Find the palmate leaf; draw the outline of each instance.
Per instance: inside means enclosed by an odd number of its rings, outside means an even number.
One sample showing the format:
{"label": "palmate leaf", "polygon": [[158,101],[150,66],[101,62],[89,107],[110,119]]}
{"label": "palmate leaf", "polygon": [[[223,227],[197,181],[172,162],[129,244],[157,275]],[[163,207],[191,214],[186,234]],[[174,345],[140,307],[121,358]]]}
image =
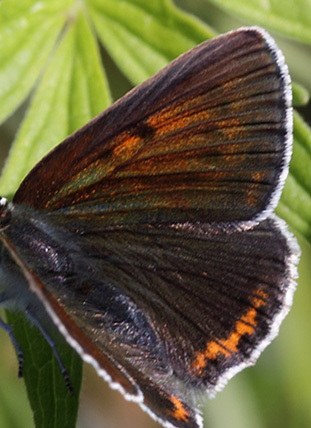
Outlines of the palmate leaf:
{"label": "palmate leaf", "polygon": [[130,1],[114,0],[103,1],[99,0],[89,0],[89,12],[94,21],[99,38],[112,57],[127,77],[135,84],[141,83],[163,67],[169,62],[185,51],[190,49],[199,43],[215,35],[215,32],[195,18],[182,13],[174,7],[170,0],[158,0],[154,2],[147,2],[143,0],[134,0]]}
{"label": "palmate leaf", "polygon": [[277,208],[277,213],[286,220],[292,227],[306,238],[310,244],[311,240],[311,153],[311,133],[308,125],[296,111],[294,117],[294,145],[293,154],[290,167],[290,173],[285,185],[280,202]]}
{"label": "palmate leaf", "polygon": [[[19,2],[14,0],[9,2],[1,2],[0,7],[0,111],[0,123],[14,111],[30,92],[51,53],[65,20],[65,15],[60,13],[61,7],[60,2],[53,2],[53,7],[46,2],[40,2],[40,5],[32,1],[25,1]],[[68,2],[63,2],[62,9],[67,4],[68,8]]]}
{"label": "palmate leaf", "polygon": [[303,42],[311,42],[311,0],[301,0],[273,1],[265,1],[259,2],[256,0],[238,0],[234,1],[228,0],[213,0],[211,1],[220,7],[234,14],[247,19],[259,25],[266,26],[279,32],[285,35]]}
{"label": "palmate leaf", "polygon": [[[111,56],[127,77],[135,84],[140,83],[165,65],[179,54],[213,35],[213,31],[199,20],[178,10],[170,0],[155,0],[151,2],[143,0],[86,0],[82,7],[70,0],[43,1],[29,0],[12,0],[0,3],[0,121],[10,115],[29,94],[35,82],[44,74],[33,97],[30,108],[16,138],[0,184],[0,195],[11,197],[24,176],[41,157],[64,138],[105,108],[110,102],[109,91],[98,53],[98,46],[89,24],[91,22],[98,37]],[[48,346],[42,341],[37,347],[32,345],[40,339],[34,329],[29,329],[20,318],[16,333],[24,345],[26,337],[30,348],[25,350],[25,361],[30,361],[32,373],[25,378],[34,414],[37,427],[74,427],[78,401],[78,390],[73,402],[68,400],[68,394]],[[306,207],[311,198],[306,183],[311,181],[308,167],[302,175],[295,168],[291,173],[277,212],[311,242],[310,223]],[[304,121],[295,117],[295,144],[299,143],[299,147],[294,156],[298,166],[305,150],[305,164],[310,166],[310,153],[306,147],[310,138],[310,130]],[[81,376],[78,359],[70,348],[60,346],[66,356],[66,365],[74,385],[78,389]],[[291,34],[308,41],[307,12],[296,18],[296,26],[290,28]],[[55,377],[59,377],[49,399],[47,395],[46,381]],[[280,30],[285,31],[288,27],[280,14]],[[42,355],[47,363],[43,370],[40,359]],[[267,21],[258,19],[257,24],[266,25]],[[284,10],[284,2],[280,1],[278,6]],[[39,363],[36,355],[40,346]],[[246,17],[257,18],[250,13]],[[298,197],[301,205],[295,205]],[[261,8],[257,5],[258,14]]]}
{"label": "palmate leaf", "polygon": [[36,427],[52,428],[65,427],[74,427],[76,423],[82,374],[82,363],[80,358],[60,337],[57,341],[57,347],[67,370],[70,374],[70,381],[74,391],[73,395],[70,395],[60,371],[59,366],[51,353],[51,348],[49,347],[39,331],[35,328],[30,326],[25,320],[24,315],[7,312],[7,318],[9,323],[14,324],[14,331],[20,345],[23,350],[24,362],[24,379],[30,404],[33,412],[34,421]]}

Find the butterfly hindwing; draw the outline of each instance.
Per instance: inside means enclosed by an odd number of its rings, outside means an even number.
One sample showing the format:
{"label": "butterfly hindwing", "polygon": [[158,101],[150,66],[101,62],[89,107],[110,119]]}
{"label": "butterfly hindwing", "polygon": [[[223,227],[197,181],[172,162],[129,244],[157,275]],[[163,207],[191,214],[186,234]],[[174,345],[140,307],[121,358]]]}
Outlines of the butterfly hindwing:
{"label": "butterfly hindwing", "polygon": [[[136,337],[135,347],[131,342],[126,353],[123,348],[126,344],[121,333],[118,340],[118,331],[123,333],[121,327],[111,332],[117,351],[140,364],[139,342],[144,349],[143,370],[153,373],[158,363],[159,373],[163,368],[172,367],[178,380],[186,383],[190,380],[199,387],[212,391],[218,378],[232,366],[236,366],[249,359],[256,348],[270,333],[276,317],[282,310],[288,295],[293,292],[293,273],[297,251],[291,248],[290,239],[283,235],[284,225],[280,220],[269,219],[248,232],[215,232],[203,224],[140,226],[131,226],[103,231],[98,230],[82,234],[79,246],[84,251],[83,262],[92,264],[96,278],[103,278],[102,283],[96,283],[96,287],[88,287],[89,295],[82,296],[81,309],[86,312],[77,315],[76,323],[91,331],[94,327],[86,309],[89,298],[91,311],[106,314],[111,310],[114,314],[122,314],[121,306],[97,307],[95,302],[106,301],[105,287],[111,287],[112,303],[116,299],[129,310],[124,319],[132,321],[132,337]],[[88,256],[92,258],[93,251],[97,259],[92,263]],[[148,355],[152,364],[148,370]],[[69,302],[64,301],[64,306],[69,307]],[[84,291],[88,288],[83,284]]]}
{"label": "butterfly hindwing", "polygon": [[[50,266],[49,274],[41,267],[44,261],[26,247],[27,237],[23,236],[23,244],[17,225],[18,219],[15,211],[15,227],[7,231],[7,238],[18,250],[18,258],[24,261],[36,284],[44,283],[44,288],[35,284],[35,292],[41,300],[44,292],[44,304],[51,309],[54,321],[64,326],[66,339],[78,349],[83,349],[82,356],[106,373],[107,367],[105,356],[111,366],[110,370],[121,373],[111,383],[123,382],[121,389],[133,399],[129,389],[137,388],[137,401],[159,420],[170,420],[175,427],[194,427],[198,417],[192,400],[196,393],[207,392],[211,397],[239,369],[254,363],[260,352],[276,334],[280,323],[289,308],[293,292],[297,252],[284,230],[284,223],[278,219],[270,218],[249,231],[221,231],[211,229],[208,224],[156,225],[131,225],[105,229],[90,227],[86,231],[76,223],[71,226],[80,230],[79,236],[66,225],[64,229],[57,214],[49,216],[48,226],[40,214],[32,220],[40,230],[35,241],[38,249],[39,233],[46,234],[49,226],[54,242],[44,239],[54,250],[45,257]],[[92,356],[99,352],[95,365]],[[67,255],[66,263],[62,257],[64,251]],[[20,212],[20,219],[24,219],[24,213]],[[131,381],[126,388],[126,378]]]}

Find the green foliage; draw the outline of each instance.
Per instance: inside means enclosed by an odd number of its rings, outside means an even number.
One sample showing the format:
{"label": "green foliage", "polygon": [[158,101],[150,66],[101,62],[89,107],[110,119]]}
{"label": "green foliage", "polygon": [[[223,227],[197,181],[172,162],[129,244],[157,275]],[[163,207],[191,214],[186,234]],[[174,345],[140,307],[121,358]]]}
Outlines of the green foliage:
{"label": "green foliage", "polygon": [[277,213],[286,220],[294,229],[305,237],[310,243],[311,241],[311,165],[311,136],[310,129],[299,114],[295,111],[294,118],[294,145],[293,154],[290,167],[290,173],[285,185],[280,202],[277,208]]}
{"label": "green foliage", "polygon": [[303,42],[311,43],[311,0],[305,0],[264,1],[252,0],[209,0],[212,2],[238,16],[245,18],[251,22],[273,29],[286,36],[291,37]]}
{"label": "green foliage", "polygon": [[[20,314],[8,313],[7,319],[9,323],[14,323],[14,327],[19,344],[23,350],[24,356],[24,378],[27,388],[28,397],[33,411],[35,426],[47,428],[75,427],[79,402],[79,391],[81,386],[82,372],[82,362],[79,356],[68,346],[64,343],[64,339],[59,335],[56,336],[57,349],[61,351],[61,358],[66,368],[70,373],[70,381],[75,394],[71,395],[68,390],[56,359],[51,356],[51,348],[47,345],[45,340],[37,328],[31,327],[25,320],[24,316]],[[9,424],[7,427],[11,428]]]}
{"label": "green foliage", "polygon": [[[87,0],[83,1],[63,0],[8,0],[0,3],[0,121],[4,121],[31,95],[31,100],[29,108],[16,136],[0,182],[0,194],[11,198],[19,184],[28,172],[48,151],[111,103],[110,91],[100,56],[99,40],[116,64],[134,85],[149,77],[181,53],[215,34],[213,30],[198,19],[177,9],[170,0]],[[24,377],[37,428],[70,428],[75,426],[82,372],[80,360],[68,346],[60,344],[61,353],[75,388],[74,398],[69,395],[50,348],[20,316],[9,314],[9,321],[16,323],[15,333],[24,350],[25,364]],[[290,173],[277,212],[298,232],[311,242],[311,138],[310,128],[296,112],[295,117],[294,153]],[[275,0],[273,4],[251,0],[213,0],[220,6],[248,19],[252,23],[262,24],[304,42],[311,42],[311,0]],[[0,405],[0,420],[6,421],[7,428],[25,426],[14,420],[6,410],[12,407]],[[294,101],[297,106],[308,101],[308,92],[300,85],[294,85]],[[311,423],[305,416],[304,423]],[[0,397],[6,393],[0,390]]]}

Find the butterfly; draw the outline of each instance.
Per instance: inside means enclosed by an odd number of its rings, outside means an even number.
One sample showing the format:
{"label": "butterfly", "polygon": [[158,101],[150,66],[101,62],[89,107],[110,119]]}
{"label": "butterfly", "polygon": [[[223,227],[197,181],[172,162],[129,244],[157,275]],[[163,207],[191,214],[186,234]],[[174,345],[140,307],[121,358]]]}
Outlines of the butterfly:
{"label": "butterfly", "polygon": [[[196,428],[204,426],[195,398],[203,394],[212,397],[239,371],[255,362],[261,352],[277,334],[280,324],[290,307],[294,290],[299,251],[297,243],[284,222],[272,213],[278,202],[288,171],[292,148],[292,117],[290,79],[282,54],[269,34],[256,26],[237,30],[203,43],[178,58],[157,74],[134,89],[54,149],[33,168],[21,184],[11,202],[0,198],[0,235],[1,241],[0,304],[23,312],[45,334],[45,326],[51,320],[68,342],[110,385],[138,404],[165,427]],[[70,390],[70,379],[56,349],[54,351]],[[9,333],[20,355],[21,351],[8,325],[1,320],[0,326]]]}

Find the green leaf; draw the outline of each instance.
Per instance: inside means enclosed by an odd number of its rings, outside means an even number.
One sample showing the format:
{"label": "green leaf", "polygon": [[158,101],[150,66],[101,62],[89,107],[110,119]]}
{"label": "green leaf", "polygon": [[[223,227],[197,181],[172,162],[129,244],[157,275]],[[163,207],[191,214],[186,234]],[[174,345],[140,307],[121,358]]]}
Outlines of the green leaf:
{"label": "green leaf", "polygon": [[237,16],[245,18],[257,24],[276,30],[283,34],[303,42],[311,43],[311,0],[290,0],[282,1],[234,0],[211,0],[211,2],[217,5],[221,8],[228,11]]}
{"label": "green leaf", "polygon": [[281,199],[276,211],[282,217],[297,231],[300,233],[311,243],[311,129],[296,111],[294,117],[294,147],[293,154],[290,166],[290,172],[285,184]]}
{"label": "green leaf", "polygon": [[71,80],[71,89],[69,105],[69,109],[70,113],[69,117],[70,121],[68,132],[70,134],[79,128],[101,112],[111,104],[111,97],[109,87],[102,65],[98,46],[90,27],[87,21],[82,14],[79,13],[76,24],[76,41],[75,54]]}
{"label": "green leaf", "polygon": [[133,83],[137,84],[145,80],[167,64],[167,63],[195,45],[216,34],[197,19],[179,11],[169,0],[156,0],[149,2],[138,0],[127,1],[121,0],[89,0],[88,4],[90,14],[93,20],[99,37],[107,50],[123,72]]}
{"label": "green leaf", "polygon": [[11,10],[12,4],[16,2],[1,2],[0,11],[0,122],[9,116],[23,101],[27,96],[32,88],[50,55],[64,23],[65,15],[58,14],[51,15],[41,8],[35,8],[34,5],[21,8],[25,2],[21,2],[20,9]]}
{"label": "green leaf", "polygon": [[293,106],[303,106],[307,104],[310,100],[310,95],[308,90],[303,86],[295,82],[292,83],[293,97]]}
{"label": "green leaf", "polygon": [[[33,428],[33,419],[28,401],[25,398],[25,392],[22,387],[23,386],[22,381],[17,376],[17,369],[16,360],[14,357],[12,347],[6,332],[0,330],[0,341],[1,345],[0,360],[0,415],[1,427],[12,428]],[[17,402],[18,404],[18,412],[17,409]]]}
{"label": "green leaf", "polygon": [[55,337],[57,349],[70,376],[70,381],[74,391],[73,396],[69,393],[57,362],[50,347],[36,327],[31,327],[22,314],[7,313],[8,322],[14,326],[14,333],[23,352],[24,360],[24,366],[23,375],[27,390],[28,397],[33,411],[35,426],[38,428],[73,428],[76,424],[79,400],[79,394],[82,377],[82,362],[79,356],[66,344],[58,331],[55,331],[56,335]]}
{"label": "green leaf", "polygon": [[25,18],[29,15],[35,15],[40,17],[47,16],[55,15],[66,11],[73,5],[75,0],[52,0],[54,1],[46,0],[11,0],[9,1],[1,2],[0,9],[0,27],[4,23],[18,19],[24,16]]}

